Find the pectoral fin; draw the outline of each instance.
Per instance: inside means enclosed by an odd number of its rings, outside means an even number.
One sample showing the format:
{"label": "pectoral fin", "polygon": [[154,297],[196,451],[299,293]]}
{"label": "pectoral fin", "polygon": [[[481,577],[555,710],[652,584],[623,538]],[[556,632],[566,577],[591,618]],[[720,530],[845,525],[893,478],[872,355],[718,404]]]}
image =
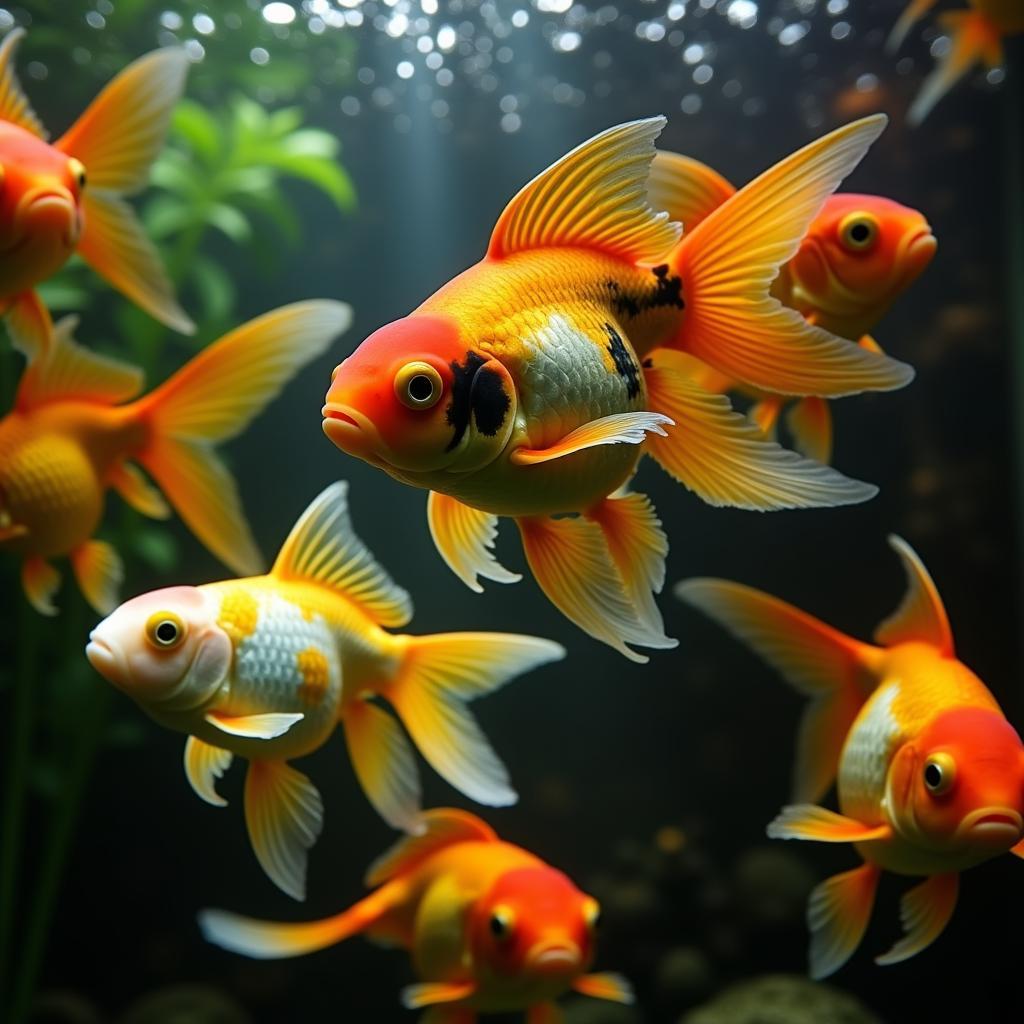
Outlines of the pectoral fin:
{"label": "pectoral fin", "polygon": [[811,396],[799,401],[793,405],[786,417],[786,422],[797,450],[807,458],[826,465],[831,461],[832,451],[832,417],[827,402],[823,399]]}
{"label": "pectoral fin", "polygon": [[1009,850],[1010,853],[1019,858],[1024,859],[1024,839],[1021,840]]}
{"label": "pectoral fin", "polygon": [[215,712],[204,715],[205,721],[227,734],[240,737],[269,740],[282,735],[305,716],[301,713],[274,713],[248,716],[234,717]]}
{"label": "pectoral fin", "polygon": [[195,793],[206,802],[214,806],[227,806],[227,801],[217,793],[215,786],[216,780],[221,778],[235,757],[231,751],[206,743],[193,736],[188,736],[184,753],[184,766],[187,778]]}
{"label": "pectoral fin", "polygon": [[503,583],[515,583],[522,579],[521,575],[505,569],[493,556],[493,546],[497,531],[497,516],[470,507],[446,495],[431,490],[428,499],[427,512],[430,531],[436,547],[444,560],[456,575],[474,592],[482,592],[483,588],[477,580],[477,576]]}
{"label": "pectoral fin", "polygon": [[609,415],[587,423],[572,431],[555,444],[545,449],[531,449],[521,448],[512,453],[511,460],[515,465],[529,465],[551,461],[595,446],[621,443],[641,444],[649,432],[666,437],[664,425],[673,426],[673,420],[661,414],[647,411]]}
{"label": "pectoral fin", "polygon": [[70,552],[72,568],[79,586],[90,605],[101,615],[107,615],[117,606],[120,587],[124,579],[123,562],[115,549],[107,542],[91,539]]}
{"label": "pectoral fin", "polygon": [[632,986],[626,978],[616,973],[602,972],[582,976],[573,983],[572,988],[578,993],[595,998],[606,1000],[628,1005],[634,1004],[635,998]]}
{"label": "pectoral fin", "polygon": [[892,828],[887,824],[872,826],[812,804],[801,804],[786,806],[766,829],[770,838],[796,839],[835,843],[846,842],[851,843],[889,839],[892,835]]}
{"label": "pectoral fin", "polygon": [[864,863],[860,867],[832,877],[817,886],[811,894],[807,915],[811,935],[810,956],[810,974],[813,979],[820,980],[832,974],[846,962],[861,942],[869,920],[875,897],[880,870],[872,864]]}
{"label": "pectoral fin", "polygon": [[111,487],[115,489],[125,502],[141,514],[154,519],[162,520],[171,517],[171,509],[159,491],[146,480],[139,468],[130,463],[123,462],[112,471],[108,481]]}
{"label": "pectoral fin", "polygon": [[432,1005],[462,1001],[472,996],[476,989],[476,983],[470,982],[429,982],[407,986],[402,992],[401,997],[403,1005],[410,1009],[417,1009]]}
{"label": "pectoral fin", "polygon": [[31,362],[48,355],[53,346],[53,324],[48,311],[35,291],[26,291],[16,296],[8,306],[5,315],[7,329],[13,345]]}
{"label": "pectoral fin", "polygon": [[41,557],[31,556],[24,560],[21,573],[23,589],[29,602],[38,613],[47,616],[56,616],[57,609],[53,602],[53,597],[60,585],[61,579],[60,573]]}
{"label": "pectoral fin", "polygon": [[901,901],[900,914],[904,935],[887,953],[877,957],[875,962],[880,965],[891,965],[907,959],[922,951],[938,937],[947,925],[955,908],[958,892],[958,874],[954,872],[932,876],[905,894]]}

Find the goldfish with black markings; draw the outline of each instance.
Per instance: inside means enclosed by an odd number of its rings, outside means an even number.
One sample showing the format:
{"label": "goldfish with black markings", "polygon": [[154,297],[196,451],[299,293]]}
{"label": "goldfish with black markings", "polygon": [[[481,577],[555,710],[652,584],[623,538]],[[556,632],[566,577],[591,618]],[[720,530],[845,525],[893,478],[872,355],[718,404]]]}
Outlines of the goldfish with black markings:
{"label": "goldfish with black markings", "polygon": [[420,1024],[476,1024],[479,1013],[524,1012],[527,1024],[559,1024],[565,1019],[554,1000],[571,991],[628,1005],[634,1000],[628,981],[614,973],[591,973],[600,908],[596,900],[580,891],[567,876],[524,849],[500,839],[486,823],[462,810],[436,809],[424,813],[425,833],[404,839],[370,866],[365,882],[375,890],[348,910],[324,920],[293,924],[258,921],[215,909],[200,913],[200,927],[207,940],[230,951],[261,959],[298,956],[331,946],[357,934],[408,950],[420,982],[403,990],[402,1001],[408,1009],[428,1008]]}
{"label": "goldfish with black markings", "polygon": [[499,515],[516,520],[531,571],[545,594],[577,626],[636,662],[648,660],[632,647],[673,648],[653,595],[661,590],[668,541],[649,499],[625,489],[645,451],[705,501],[761,510],[842,505],[864,501],[877,491],[765,439],[725,398],[696,387],[687,375],[687,353],[744,383],[785,394],[831,396],[903,387],[914,374],[906,364],[850,345],[781,305],[768,291],[779,266],[789,260],[821,206],[884,128],[885,117],[866,118],[825,136],[763,173],[688,233],[648,203],[648,174],[665,118],[656,117],[612,127],[569,153],[523,188],[500,216],[484,259],[449,282],[409,315],[378,330],[336,369],[323,411],[325,433],[340,449],[428,492],[428,520],[436,545],[446,562],[469,587],[479,590],[478,576],[505,583],[521,578],[498,563],[491,551]]}
{"label": "goldfish with black markings", "polygon": [[296,303],[258,317],[210,345],[155,390],[137,399],[145,378],[141,369],[83,348],[72,337],[76,319],[67,317],[54,328],[50,353],[29,363],[20,380],[13,407],[0,421],[0,551],[20,557],[22,586],[32,605],[42,614],[56,614],[53,597],[61,578],[51,562],[56,557],[68,557],[80,588],[93,608],[105,615],[114,608],[123,574],[122,560],[113,545],[94,536],[102,520],[107,491],[114,490],[132,507],[150,518],[167,519],[173,508],[210,552],[239,572],[257,573],[263,563],[245,517],[235,481],[212,446],[236,436],[272,401],[299,370],[324,351],[351,323],[351,307],[327,300]]}
{"label": "goldfish with black markings", "polygon": [[372,805],[393,828],[419,829],[420,789],[414,754],[405,730],[433,768],[461,792],[478,802],[501,807],[517,800],[506,770],[468,709],[468,702],[496,690],[521,673],[564,657],[560,645],[532,636],[487,632],[468,632],[415,636],[388,633],[411,619],[412,599],[387,574],[352,530],[344,482],[325,488],[297,521],[268,574],[189,587],[164,588],[128,600],[92,631],[86,653],[94,668],[163,726],[188,735],[184,760],[187,779],[198,796],[214,806],[226,805],[214,785],[236,756],[248,759],[244,804],[248,834],[260,865],[277,886],[296,899],[304,899],[307,857],[322,828],[323,802],[313,782],[287,762],[321,748],[341,724],[355,773]]}
{"label": "goldfish with black markings", "polygon": [[[944,931],[956,907],[960,872],[1008,852],[1024,858],[1024,746],[988,688],[956,655],[949,619],[933,580],[914,551],[898,537],[889,540],[902,562],[909,586],[899,608],[876,629],[874,645],[854,639],[778,599],[740,584],[714,579],[691,579],[680,584],[675,593],[745,642],[811,702],[801,724],[793,781],[793,800],[768,827],[769,837],[853,844],[862,859],[861,866],[829,878],[812,892],[808,909],[811,975],[821,979],[841,968],[864,938],[882,871],[925,879],[903,896],[901,906],[902,937],[875,962],[885,965],[901,962],[923,951]],[[837,780],[840,814],[818,805]]]}
{"label": "goldfish with black markings", "polygon": [[[922,274],[934,256],[938,245],[924,214],[885,197],[840,192],[829,197],[807,231],[793,257],[781,267],[771,289],[773,296],[815,325],[872,351],[882,351],[871,332],[900,295]],[[698,160],[659,150],[652,165],[649,192],[653,206],[664,209],[691,230],[737,191],[723,176]],[[832,415],[826,400],[813,396],[792,401],[785,421],[796,449],[811,460],[831,462],[833,443]],[[738,390],[756,402],[748,414],[767,436],[773,437],[788,399],[741,385],[695,359],[693,381],[714,393]]]}
{"label": "goldfish with black markings", "polygon": [[50,316],[34,288],[59,270],[75,252],[111,284],[156,319],[182,333],[193,333],[194,324],[175,299],[173,287],[157,253],[124,197],[141,190],[165,140],[173,108],[182,95],[189,61],[183,48],[163,48],[138,59],[118,74],[68,130],[52,144],[17,80],[12,60],[25,31],[19,28],[9,32],[0,44],[0,309],[15,345],[31,359],[47,351],[53,331]]}

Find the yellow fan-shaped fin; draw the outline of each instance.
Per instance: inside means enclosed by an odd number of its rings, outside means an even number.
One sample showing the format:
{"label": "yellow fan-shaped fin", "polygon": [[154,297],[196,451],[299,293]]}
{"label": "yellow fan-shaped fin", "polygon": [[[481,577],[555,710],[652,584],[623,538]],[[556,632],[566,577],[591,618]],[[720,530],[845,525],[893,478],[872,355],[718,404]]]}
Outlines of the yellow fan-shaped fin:
{"label": "yellow fan-shaped fin", "polygon": [[231,751],[207,743],[193,736],[189,736],[184,750],[184,767],[188,781],[195,793],[204,801],[214,806],[226,806],[227,802],[216,790],[216,780],[221,778],[235,757]]}
{"label": "yellow fan-shaped fin", "polygon": [[140,513],[151,518],[162,520],[170,517],[171,509],[159,491],[148,482],[139,467],[124,461],[112,469],[107,482],[122,498],[129,505]]}
{"label": "yellow fan-shaped fin", "polygon": [[855,869],[829,878],[814,889],[809,900],[807,916],[811,936],[809,973],[813,979],[820,980],[834,973],[849,959],[863,938],[874,902],[880,870],[872,864],[866,863]]}
{"label": "yellow fan-shaped fin", "polygon": [[930,644],[949,657],[954,654],[953,636],[945,608],[934,582],[921,560],[905,540],[890,534],[889,543],[900,558],[906,575],[907,590],[898,609],[875,630],[875,638],[878,643],[888,645],[910,642],[920,642]]}
{"label": "yellow fan-shaped fin", "polygon": [[891,965],[908,959],[928,947],[942,932],[951,918],[957,902],[959,883],[959,877],[956,872],[932,876],[905,894],[901,899],[900,914],[904,934],[887,953],[877,957],[875,962],[880,965]]}
{"label": "yellow fan-shaped fin", "polygon": [[14,347],[23,354],[30,363],[47,355],[52,347],[54,328],[49,312],[35,291],[29,290],[14,297],[4,311],[5,324]]}
{"label": "yellow fan-shaped fin", "polygon": [[103,541],[91,540],[80,545],[69,554],[74,574],[80,588],[89,604],[101,615],[109,615],[118,604],[119,593],[124,577],[124,568],[122,560],[112,545]]}
{"label": "yellow fan-shaped fin", "polygon": [[578,993],[592,997],[628,1005],[635,1003],[635,996],[630,982],[623,976],[615,973],[601,972],[582,976],[573,982],[572,987]]}
{"label": "yellow fan-shaped fin", "polygon": [[60,585],[61,575],[50,563],[38,556],[29,556],[23,561],[21,573],[22,586],[27,599],[35,610],[44,616],[55,616],[58,610],[52,599]]}
{"label": "yellow fan-shaped fin", "polygon": [[727,180],[711,168],[694,159],[671,152],[658,151],[651,166],[648,187],[649,202],[654,209],[667,211],[671,220],[681,222],[684,232],[691,231],[715,209],[732,196],[736,190]]}
{"label": "yellow fan-shaped fin", "polygon": [[14,59],[17,48],[25,35],[25,30],[19,27],[9,31],[0,44],[0,120],[11,122],[44,139],[47,134],[42,124],[32,108],[19,83],[14,68]]}

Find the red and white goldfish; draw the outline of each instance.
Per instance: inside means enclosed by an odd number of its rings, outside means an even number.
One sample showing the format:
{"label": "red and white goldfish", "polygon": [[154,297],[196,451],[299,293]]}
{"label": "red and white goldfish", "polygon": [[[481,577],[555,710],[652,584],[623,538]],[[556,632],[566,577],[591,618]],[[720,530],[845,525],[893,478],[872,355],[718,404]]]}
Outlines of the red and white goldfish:
{"label": "red and white goldfish", "polygon": [[[790,260],[781,267],[770,291],[780,302],[800,312],[811,323],[872,351],[882,351],[869,334],[893,303],[928,266],[938,245],[923,214],[884,197],[843,193],[829,196]],[[658,152],[652,165],[649,192],[653,207],[663,209],[691,230],[736,192],[733,186],[714,170],[691,158],[668,152]],[[806,397],[793,403],[786,420],[797,450],[811,459],[829,463],[832,452],[832,417],[827,404],[819,397]],[[767,436],[772,436],[787,399],[750,388],[740,388],[735,381],[695,361],[694,382],[716,393],[737,389],[758,400],[750,415]]]}
{"label": "red and white goldfish", "polygon": [[[248,759],[244,807],[249,836],[261,866],[282,891],[304,899],[307,852],[322,830],[322,799],[311,781],[287,762],[319,749],[342,724],[355,772],[373,806],[392,826],[412,831],[419,827],[420,791],[413,751],[398,720],[435,770],[466,796],[488,805],[508,805],[517,800],[505,768],[478,727],[466,704],[526,671],[565,656],[560,645],[531,636],[497,633],[457,633],[420,636],[394,635],[381,628],[405,626],[413,613],[410,596],[393,582],[352,530],[343,482],[325,489],[298,520],[268,575],[208,584],[160,589],[129,600],[93,629],[86,652],[92,666],[161,725],[186,734],[185,771],[195,793],[213,806],[225,805],[214,785],[236,755]],[[374,703],[384,699],[398,717]]]}
{"label": "red and white goldfish", "polygon": [[630,985],[620,975],[588,972],[595,955],[595,933],[601,911],[596,900],[582,892],[563,874],[524,849],[501,840],[486,823],[463,811],[437,808],[422,815],[426,830],[422,836],[405,838],[370,867],[365,883],[377,889],[343,913],[320,921],[286,924],[259,921],[218,910],[203,910],[198,921],[207,940],[226,949],[255,958],[292,957],[319,950],[358,934],[407,949],[420,982],[405,989],[401,997],[406,1008],[431,1008],[421,1020],[427,1024],[476,1024],[478,1013],[525,1011],[528,1024],[555,1024],[563,1018],[553,1000],[570,991],[627,1004],[633,1001]]}
{"label": "red and white goldfish", "polygon": [[192,333],[195,326],[176,301],[171,283],[156,251],[123,197],[143,189],[151,166],[164,143],[172,111],[182,93],[189,61],[183,49],[161,49],[137,60],[115,77],[66,133],[52,145],[14,75],[13,56],[25,30],[15,28],[0,43],[0,308],[15,344],[31,359],[47,350],[52,330],[50,315],[33,289],[60,269],[74,252],[154,318],[183,333]]}
{"label": "red and white goldfish", "polygon": [[259,572],[262,561],[245,518],[234,480],[211,446],[239,435],[304,365],[319,355],[351,322],[351,308],[333,300],[295,303],[252,320],[205,349],[157,389],[131,402],[143,387],[142,370],[84,349],[72,339],[75,318],[67,318],[54,328],[50,353],[29,363],[20,382],[13,409],[0,420],[0,549],[22,558],[22,582],[29,600],[41,614],[56,614],[53,598],[61,579],[49,560],[67,555],[79,585],[92,607],[104,614],[113,609],[123,574],[121,559],[111,544],[93,538],[103,514],[106,492],[111,488],[140,513],[160,520],[172,514],[162,494],[146,480],[136,463],[147,469],[182,519],[211,552],[238,572]]}
{"label": "red and white goldfish", "polygon": [[[959,872],[1008,852],[1024,858],[1024,746],[984,683],[956,657],[949,622],[935,585],[918,557],[902,539],[889,538],[907,574],[908,590],[900,606],[875,632],[876,646],[855,640],[783,602],[745,586],[720,580],[694,579],[679,584],[676,594],[707,614],[752,648],[812,702],[802,722],[794,775],[793,800],[767,829],[771,837],[854,844],[864,863],[821,884],[812,892],[808,912],[811,974],[819,979],[839,970],[863,939],[882,870],[926,879],[904,895],[901,906],[902,938],[875,962],[892,965],[924,950],[945,928],[956,905]],[[837,778],[840,814],[817,805]]]}
{"label": "red and white goldfish", "polygon": [[769,442],[720,395],[709,394],[689,381],[685,352],[750,385],[786,394],[838,395],[903,387],[914,375],[907,365],[858,348],[809,323],[769,295],[770,283],[842,177],[856,165],[886,124],[883,116],[865,119],[833,132],[783,161],[733,196],[684,237],[679,225],[647,202],[648,173],[664,117],[612,127],[571,152],[523,188],[500,215],[484,259],[445,285],[411,314],[378,330],[336,369],[323,411],[325,432],[336,445],[408,484],[429,490],[428,514],[432,535],[447,564],[474,590],[479,576],[506,583],[520,578],[499,565],[490,551],[499,515],[516,519],[531,570],[549,599],[578,627],[636,661],[647,660],[627,645],[672,648],[653,596],[662,586],[667,539],[647,497],[621,492],[645,451],[706,501],[756,509],[844,505],[869,499],[876,490]]}
{"label": "red and white goldfish", "polygon": [[[908,122],[915,126],[920,125],[935,106],[958,81],[981,61],[990,68],[1002,65],[1005,60],[1002,38],[1024,32],[1024,4],[1019,0],[970,0],[972,9],[944,12],[938,19],[943,28],[951,37],[950,49],[926,80],[908,112]],[[897,51],[911,29],[935,4],[936,0],[914,0],[906,8],[894,27],[886,46],[891,54]]]}

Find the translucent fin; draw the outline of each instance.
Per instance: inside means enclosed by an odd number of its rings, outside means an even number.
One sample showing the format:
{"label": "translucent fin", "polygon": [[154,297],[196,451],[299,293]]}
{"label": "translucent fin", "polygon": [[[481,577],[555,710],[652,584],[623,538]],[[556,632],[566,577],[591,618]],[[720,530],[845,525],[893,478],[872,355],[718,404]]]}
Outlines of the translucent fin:
{"label": "translucent fin", "polygon": [[898,609],[875,630],[875,639],[879,644],[890,646],[908,642],[928,643],[947,656],[954,656],[954,643],[948,617],[937,589],[929,573],[910,545],[896,535],[890,535],[888,539],[890,546],[899,555],[906,575],[907,590]]}
{"label": "translucent fin", "polygon": [[466,811],[448,808],[438,808],[424,812],[421,819],[424,830],[420,835],[404,837],[369,866],[365,879],[367,886],[376,886],[413,871],[431,856],[440,850],[463,842],[497,842],[498,838],[494,831],[481,819]]}
{"label": "translucent fin", "polygon": [[274,577],[314,583],[342,594],[379,624],[392,627],[404,626],[412,617],[412,603],[408,593],[393,581],[354,532],[348,511],[346,482],[335,482],[317,496],[296,523],[281,549],[271,571]]}
{"label": "translucent fin", "polygon": [[163,520],[171,517],[171,509],[159,491],[146,480],[139,468],[130,463],[122,462],[111,471],[107,482],[121,497],[124,501],[141,514],[154,519]]}
{"label": "translucent fin", "polygon": [[427,511],[429,528],[436,547],[449,568],[473,591],[479,593],[484,591],[477,578],[481,577],[502,583],[514,583],[521,580],[521,575],[505,569],[492,554],[497,530],[497,517],[470,507],[449,496],[431,490],[428,497]]}
{"label": "translucent fin", "polygon": [[48,355],[53,345],[53,335],[54,329],[50,315],[35,291],[27,291],[16,296],[11,300],[4,314],[6,327],[14,347],[24,355],[30,364]]}
{"label": "translucent fin", "polygon": [[190,334],[195,331],[195,324],[177,302],[172,284],[155,247],[146,235],[130,206],[116,195],[88,189],[83,195],[84,230],[77,247],[78,253],[106,280],[155,319],[181,333]]}
{"label": "translucent fin", "polygon": [[188,736],[184,752],[184,765],[186,776],[194,792],[203,800],[209,804],[220,807],[227,805],[227,801],[217,793],[215,784],[232,763],[234,756],[231,751],[204,742],[193,736]]}
{"label": "translucent fin", "polygon": [[853,639],[788,604],[757,590],[723,580],[694,578],[676,585],[675,595],[708,615],[749,647],[779,672],[790,685],[813,700],[802,721],[793,777],[792,799],[800,803],[812,803],[822,798],[834,780],[842,747],[853,722],[876,683],[872,669],[880,654],[878,649]]}
{"label": "translucent fin", "polygon": [[316,842],[323,826],[323,806],[319,792],[308,778],[282,761],[255,761],[250,761],[245,783],[245,816],[250,839],[258,860],[270,879],[287,894],[298,900],[305,899],[307,852]]}
{"label": "translucent fin", "polygon": [[892,837],[893,831],[890,825],[868,825],[814,804],[801,804],[784,807],[780,813],[767,827],[767,836],[777,839],[793,839],[832,843],[853,843],[884,840]]}
{"label": "translucent fin", "polygon": [[512,453],[511,460],[515,465],[530,465],[554,460],[595,446],[621,443],[642,444],[649,434],[665,435],[664,425],[672,426],[672,422],[667,416],[647,411],[612,414],[587,423],[573,430],[552,446],[544,449],[533,449],[519,448]]}
{"label": "translucent fin", "polygon": [[677,646],[676,641],[655,632],[643,624],[632,604],[610,553],[603,533],[598,525],[582,517],[568,518],[533,517],[517,519],[529,565],[540,587],[558,609],[587,634],[607,644],[634,662],[646,663],[648,658],[632,650],[627,644],[663,649]]}
{"label": "translucent fin", "polygon": [[108,615],[117,607],[121,585],[124,579],[124,567],[121,557],[109,543],[97,540],[90,540],[76,547],[70,554],[72,568],[80,589],[91,607],[101,615]]}
{"label": "translucent fin", "polygon": [[15,407],[26,412],[48,402],[70,399],[108,405],[118,404],[139,395],[144,383],[144,372],[134,366],[84,348],[75,341],[73,335],[78,323],[78,317],[68,316],[60,320],[53,329],[51,348],[46,358],[31,361],[20,381]]}
{"label": "translucent fin", "polygon": [[834,973],[848,960],[862,940],[873,907],[880,870],[872,864],[864,863],[860,867],[832,877],[817,886],[811,894],[808,909],[808,923],[811,933],[810,958],[810,974],[813,979],[820,980]]}
{"label": "translucent fin", "polygon": [[899,50],[913,26],[934,6],[937,0],[912,0],[906,6],[893,28],[886,42],[886,50],[890,55],[895,53]]}
{"label": "translucent fin", "polygon": [[743,188],[684,237],[669,262],[682,277],[686,308],[676,346],[732,377],[762,389],[783,394],[832,396],[903,387],[913,378],[913,370],[905,364],[868,352],[809,323],[795,310],[785,307],[768,293],[781,265],[794,255],[809,225],[840,182],[856,166],[887,123],[880,114],[842,127],[785,159]]}
{"label": "translucent fin", "polygon": [[403,1006],[409,1009],[418,1009],[437,1004],[457,1002],[470,998],[476,990],[476,982],[425,982],[408,986],[402,990],[401,999]]}
{"label": "translucent fin", "polygon": [[830,507],[861,503],[877,495],[876,486],[848,478],[829,467],[808,460],[764,437],[759,429],[744,416],[733,410],[727,396],[709,394],[688,381],[676,353],[659,350],[645,371],[650,407],[671,417],[676,425],[664,437],[650,436],[647,443],[648,453],[671,475],[709,504],[765,511],[793,508]]}
{"label": "translucent fin", "polygon": [[957,902],[959,882],[959,875],[954,872],[932,876],[905,894],[901,899],[900,914],[904,935],[888,952],[875,958],[875,962],[880,965],[890,965],[906,960],[927,948],[943,931],[951,918]]}
{"label": "translucent fin", "polygon": [[272,713],[243,716],[229,716],[214,711],[203,716],[205,721],[226,734],[251,739],[270,740],[284,734],[305,717],[302,713]]}
{"label": "translucent fin", "polygon": [[815,397],[807,397],[795,403],[788,412],[786,422],[796,449],[807,458],[826,465],[831,462],[833,441],[832,418],[828,404],[825,400]]}
{"label": "translucent fin", "polygon": [[108,190],[124,194],[141,190],[147,182],[151,166],[163,147],[173,109],[183,93],[189,60],[183,48],[166,48],[149,53],[130,64],[109,82],[75,123],[55,144],[57,148],[81,161],[86,167],[90,189]]}
{"label": "translucent fin", "polygon": [[414,753],[398,721],[384,709],[364,700],[354,700],[345,705],[342,717],[349,755],[360,784],[374,808],[390,826],[413,833],[420,827],[421,791]]}
{"label": "translucent fin", "polygon": [[21,571],[22,586],[28,601],[37,612],[46,616],[54,616],[58,613],[52,598],[60,586],[61,578],[60,573],[41,557],[28,555],[23,561]]}
{"label": "translucent fin", "polygon": [[587,996],[628,1005],[632,1005],[635,1001],[635,996],[630,982],[624,976],[614,973],[603,972],[585,975],[575,980],[572,985],[574,991]]}
{"label": "translucent fin", "polygon": [[0,121],[11,122],[43,139],[47,139],[47,134],[41,122],[35,113],[21,87],[15,72],[14,61],[17,48],[26,34],[24,29],[18,27],[9,31],[0,44]]}
{"label": "translucent fin", "polygon": [[453,633],[414,637],[395,637],[396,650],[402,650],[402,660],[395,678],[380,691],[392,703],[413,740],[431,766],[452,785],[472,799],[489,806],[507,806],[518,799],[509,783],[507,770],[480,729],[466,704],[498,689],[524,672],[564,657],[564,649],[556,643],[531,636],[495,633]]}
{"label": "translucent fin", "polygon": [[648,198],[653,209],[667,211],[671,220],[681,222],[684,232],[691,231],[712,212],[732,196],[736,190],[727,180],[711,168],[696,160],[679,154],[658,150],[651,166],[648,184]]}
{"label": "translucent fin", "polygon": [[779,396],[772,396],[763,399],[754,404],[748,411],[748,418],[758,429],[765,439],[776,440],[777,436],[777,423],[785,400]]}
{"label": "translucent fin", "polygon": [[606,130],[570,152],[527,184],[508,204],[493,230],[487,254],[489,258],[499,259],[519,251],[543,247],[572,247],[597,249],[633,263],[658,263],[679,239],[681,226],[668,220],[668,214],[651,209],[647,196],[647,178],[654,153],[654,142],[667,121],[663,116],[623,124]]}

